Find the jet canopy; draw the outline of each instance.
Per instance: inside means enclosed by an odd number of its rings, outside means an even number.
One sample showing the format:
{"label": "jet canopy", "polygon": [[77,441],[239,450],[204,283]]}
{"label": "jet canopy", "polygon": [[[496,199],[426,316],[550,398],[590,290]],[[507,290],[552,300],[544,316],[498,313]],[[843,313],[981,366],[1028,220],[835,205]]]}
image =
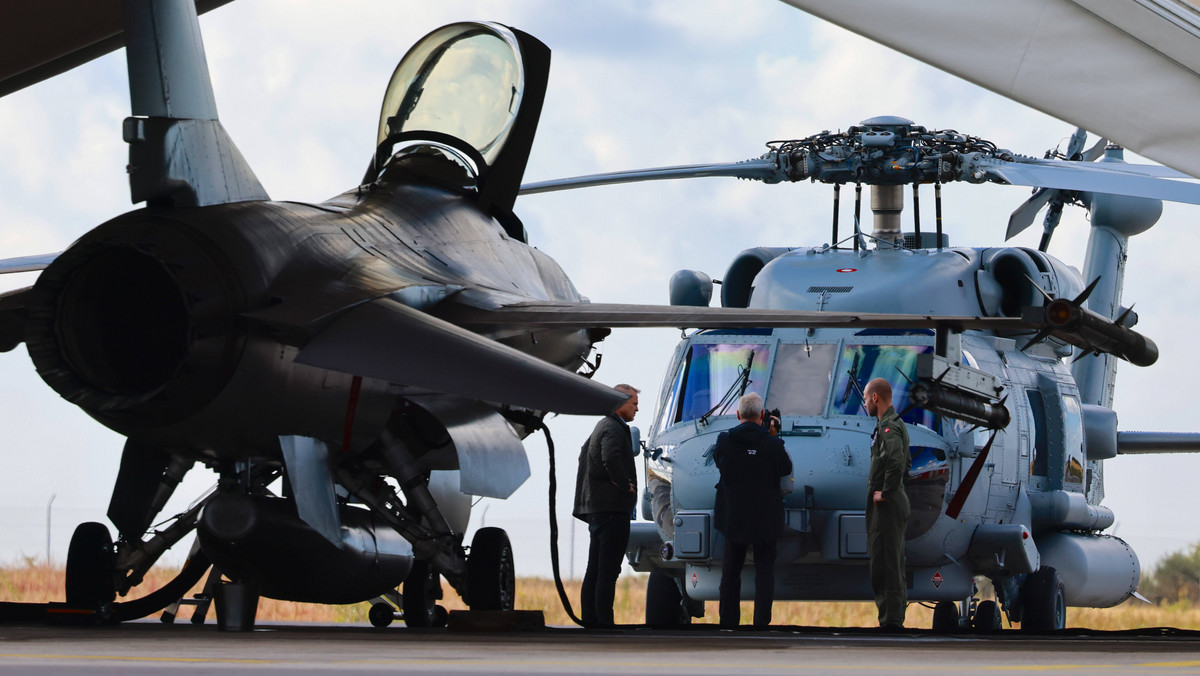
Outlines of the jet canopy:
{"label": "jet canopy", "polygon": [[383,100],[376,142],[378,148],[389,140],[422,139],[452,146],[474,161],[482,160],[490,166],[497,158],[517,118],[525,89],[524,69],[517,39],[511,30],[497,24],[459,23],[444,27],[428,35],[408,52],[394,72]]}

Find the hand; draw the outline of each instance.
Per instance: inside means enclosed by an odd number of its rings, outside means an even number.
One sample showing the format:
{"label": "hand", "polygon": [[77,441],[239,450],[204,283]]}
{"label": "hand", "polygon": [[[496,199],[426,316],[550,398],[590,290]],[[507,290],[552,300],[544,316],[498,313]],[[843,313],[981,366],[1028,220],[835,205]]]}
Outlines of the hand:
{"label": "hand", "polygon": [[876,504],[880,504],[886,502],[882,491],[875,491],[873,495],[873,502]]}
{"label": "hand", "polygon": [[636,494],[636,485],[632,482],[630,482],[628,486],[628,492],[631,493]]}
{"label": "hand", "polygon": [[781,422],[779,418],[772,416],[770,419],[768,427],[769,433],[773,436],[778,436],[781,429]]}

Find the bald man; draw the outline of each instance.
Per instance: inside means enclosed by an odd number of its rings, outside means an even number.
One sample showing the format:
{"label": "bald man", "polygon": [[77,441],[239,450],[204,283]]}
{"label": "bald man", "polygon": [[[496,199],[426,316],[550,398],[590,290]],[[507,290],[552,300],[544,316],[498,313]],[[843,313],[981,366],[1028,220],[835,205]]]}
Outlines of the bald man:
{"label": "bald man", "polygon": [[866,519],[868,537],[869,573],[877,607],[880,626],[889,631],[903,628],[907,600],[906,589],[905,533],[911,509],[904,487],[910,466],[909,438],[905,424],[892,406],[892,388],[886,380],[878,378],[870,381],[864,391],[864,403],[868,414],[878,419],[873,439],[868,480]]}

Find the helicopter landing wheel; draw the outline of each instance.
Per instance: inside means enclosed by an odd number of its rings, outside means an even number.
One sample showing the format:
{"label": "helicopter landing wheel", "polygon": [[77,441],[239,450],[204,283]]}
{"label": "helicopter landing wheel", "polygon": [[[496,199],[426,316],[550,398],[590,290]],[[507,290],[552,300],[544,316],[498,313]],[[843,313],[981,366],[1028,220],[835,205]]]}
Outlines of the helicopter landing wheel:
{"label": "helicopter landing wheel", "polygon": [[108,528],[103,523],[87,522],[77,526],[70,541],[65,570],[65,592],[67,605],[78,608],[100,609],[112,603],[116,598],[115,577],[116,555]]}
{"label": "helicopter landing wheel", "polygon": [[986,600],[979,603],[976,609],[972,622],[972,626],[977,632],[986,633],[991,633],[1002,629],[1002,617],[999,605],[993,600]]}
{"label": "helicopter landing wheel", "polygon": [[936,602],[933,615],[932,626],[932,630],[936,633],[953,633],[959,631],[959,620],[960,616],[957,604],[951,601],[943,601]]}
{"label": "helicopter landing wheel", "polygon": [[1051,633],[1065,628],[1066,610],[1065,595],[1061,579],[1055,568],[1045,567],[1027,576],[1021,588],[1022,616],[1022,629],[1028,632],[1039,633]]}
{"label": "helicopter landing wheel", "polygon": [[489,610],[512,611],[515,606],[515,567],[511,545],[506,532],[502,528],[486,527],[478,530],[473,538],[467,565],[468,592],[471,610]]}
{"label": "helicopter landing wheel", "polygon": [[405,624],[409,627],[440,627],[445,626],[448,614],[443,607],[437,605],[437,601],[443,598],[443,591],[439,575],[426,560],[419,559],[414,562],[411,570],[403,585],[402,604]]}

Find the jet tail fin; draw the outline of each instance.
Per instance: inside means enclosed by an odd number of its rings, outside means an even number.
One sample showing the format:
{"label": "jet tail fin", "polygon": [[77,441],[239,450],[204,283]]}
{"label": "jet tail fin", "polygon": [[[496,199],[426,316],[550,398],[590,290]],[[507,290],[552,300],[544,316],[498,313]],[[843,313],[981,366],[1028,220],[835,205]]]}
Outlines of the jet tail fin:
{"label": "jet tail fin", "polygon": [[129,170],[132,201],[179,207],[202,206],[270,198],[219,121],[201,37],[196,7],[191,0],[124,0],[123,9],[132,114],[123,124],[123,139],[130,144]]}

